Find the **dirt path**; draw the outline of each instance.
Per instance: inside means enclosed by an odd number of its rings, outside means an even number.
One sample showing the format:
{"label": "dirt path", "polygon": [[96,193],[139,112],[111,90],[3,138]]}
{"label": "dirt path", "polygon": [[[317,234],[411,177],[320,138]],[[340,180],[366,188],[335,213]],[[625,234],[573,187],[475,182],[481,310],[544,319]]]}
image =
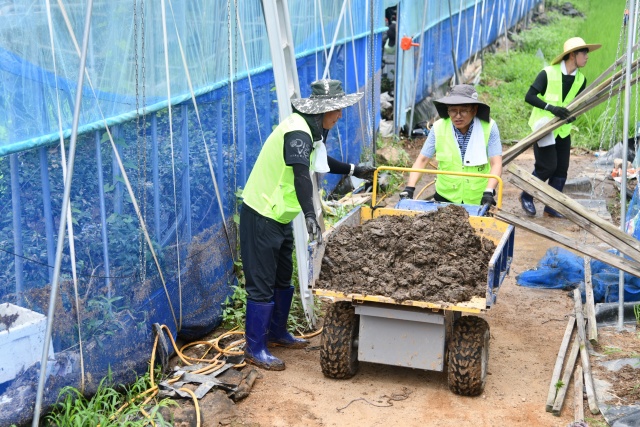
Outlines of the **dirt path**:
{"label": "dirt path", "polygon": [[[517,228],[515,252],[510,275],[505,280],[498,296],[498,302],[485,316],[491,328],[489,375],[484,393],[478,397],[459,397],[448,390],[445,373],[415,370],[401,367],[361,363],[359,372],[350,380],[333,380],[324,377],[320,368],[319,353],[320,337],[314,337],[308,350],[275,349],[273,353],[285,361],[287,369],[281,372],[262,371],[263,377],[256,382],[250,396],[236,405],[238,425],[263,426],[414,426],[418,427],[431,426],[565,426],[573,420],[573,389],[569,389],[561,417],[553,416],[544,409],[553,368],[566,325],[566,315],[573,311],[573,303],[565,291],[532,289],[516,286],[515,278],[518,274],[535,266],[547,249],[558,245]],[[550,220],[539,215],[534,221],[576,239],[585,238],[581,230],[566,219]],[[506,183],[503,209],[520,214],[518,189]],[[591,155],[573,155],[569,178],[578,177],[594,159]],[[533,163],[533,156],[530,150],[517,158],[516,163],[530,169]]]}

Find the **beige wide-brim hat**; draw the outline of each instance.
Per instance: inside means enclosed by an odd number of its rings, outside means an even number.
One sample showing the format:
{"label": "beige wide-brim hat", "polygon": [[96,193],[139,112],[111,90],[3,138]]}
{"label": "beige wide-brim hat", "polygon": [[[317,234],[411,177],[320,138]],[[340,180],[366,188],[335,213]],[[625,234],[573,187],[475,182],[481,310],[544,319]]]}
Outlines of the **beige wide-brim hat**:
{"label": "beige wide-brim hat", "polygon": [[599,44],[587,44],[582,38],[578,37],[574,37],[565,41],[564,46],[563,45],[564,50],[562,54],[558,55],[551,63],[553,65],[560,63],[565,55],[575,51],[587,48],[590,52],[594,51],[598,49],[603,45]]}
{"label": "beige wide-brim hat", "polygon": [[325,79],[311,82],[311,94],[309,98],[292,99],[291,102],[294,108],[300,112],[307,114],[320,114],[331,111],[340,110],[355,104],[363,97],[364,93],[346,94],[343,89],[341,82],[337,80]]}

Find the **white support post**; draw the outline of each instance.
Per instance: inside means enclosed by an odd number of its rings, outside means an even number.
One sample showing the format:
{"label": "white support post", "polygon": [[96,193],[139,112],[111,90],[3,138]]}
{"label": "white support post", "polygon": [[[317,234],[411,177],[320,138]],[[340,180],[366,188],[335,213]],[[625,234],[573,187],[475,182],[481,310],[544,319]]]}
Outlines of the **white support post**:
{"label": "white support post", "polygon": [[[280,122],[292,113],[291,99],[301,97],[299,85],[287,0],[262,0],[263,10],[270,46],[278,104]],[[314,299],[311,289],[314,279],[311,266],[311,254],[306,226],[302,212],[293,221],[293,226],[300,292],[304,311],[310,323],[315,327],[316,319],[314,312]],[[314,207],[319,218],[319,224],[323,225],[321,206],[313,172],[311,177],[314,184]]]}

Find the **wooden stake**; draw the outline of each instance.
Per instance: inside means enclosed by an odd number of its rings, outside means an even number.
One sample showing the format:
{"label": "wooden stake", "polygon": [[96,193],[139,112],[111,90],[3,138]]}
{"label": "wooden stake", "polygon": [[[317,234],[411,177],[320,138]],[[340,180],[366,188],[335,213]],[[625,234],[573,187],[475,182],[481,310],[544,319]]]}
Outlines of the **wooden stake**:
{"label": "wooden stake", "polygon": [[[571,116],[576,117],[595,107],[611,97],[615,96],[623,90],[619,85],[623,78],[612,77],[601,85],[601,91],[597,93],[591,98],[586,101],[581,101],[576,103],[576,99],[566,107],[571,111]],[[553,119],[536,131],[533,132],[514,145],[503,153],[502,161],[503,167],[511,162],[519,155],[540,139],[543,135],[556,129],[567,122],[554,117]],[[640,76],[635,76],[630,82],[631,86],[635,84],[640,80]],[[576,104],[581,104],[577,109]]]}
{"label": "wooden stake", "polygon": [[582,243],[524,219],[516,215],[504,212],[493,206],[490,211],[494,217],[508,223],[528,230],[536,234],[559,243],[569,248],[603,262],[640,278],[640,263],[617,256],[610,253],[598,250],[591,246],[582,244]]}
{"label": "wooden stake", "polygon": [[576,371],[574,377],[574,421],[579,422],[584,420],[584,402],[583,391],[584,387],[583,380],[583,371],[582,367],[579,363],[576,367]]}
{"label": "wooden stake", "polygon": [[561,344],[555,364],[550,385],[546,405],[546,411],[551,412],[553,408],[557,393],[556,385],[559,379],[561,374],[565,356],[570,342],[575,323],[575,317],[570,316],[568,322]]}
{"label": "wooden stake", "polygon": [[591,259],[587,256],[584,257],[585,287],[586,302],[585,311],[587,318],[587,333],[589,341],[593,344],[596,344],[598,339],[598,333],[595,313],[594,298],[590,263]]}
{"label": "wooden stake", "polygon": [[597,402],[592,376],[588,351],[586,346],[586,342],[584,324],[584,319],[582,309],[582,303],[580,289],[574,289],[574,299],[576,319],[578,334],[577,334],[580,345],[580,353],[584,375],[584,380],[587,396],[589,408],[592,414],[596,415],[600,413]]}
{"label": "wooden stake", "polygon": [[556,398],[551,411],[553,415],[560,416],[564,400],[576,363],[580,349],[580,345],[576,336],[573,341],[572,349],[566,364],[562,381],[562,385],[558,389]]}
{"label": "wooden stake", "polygon": [[631,236],[601,218],[567,196],[546,184],[513,163],[507,168],[512,174],[511,182],[517,187],[522,189],[552,208],[556,210],[588,232],[636,261],[640,263],[640,242]]}

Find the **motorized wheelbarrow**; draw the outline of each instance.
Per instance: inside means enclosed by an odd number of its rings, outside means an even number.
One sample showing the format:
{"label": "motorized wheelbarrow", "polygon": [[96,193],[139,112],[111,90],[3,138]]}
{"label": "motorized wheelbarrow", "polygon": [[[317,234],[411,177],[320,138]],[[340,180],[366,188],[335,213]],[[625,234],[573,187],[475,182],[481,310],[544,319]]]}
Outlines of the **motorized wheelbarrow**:
{"label": "motorized wheelbarrow", "polygon": [[[346,379],[356,374],[360,362],[368,362],[442,372],[446,370],[450,390],[459,395],[474,396],[481,394],[485,387],[489,355],[490,328],[488,322],[481,316],[496,303],[498,290],[509,271],[513,256],[514,242],[514,227],[496,219],[484,216],[488,208],[472,205],[463,205],[469,213],[469,221],[475,232],[497,244],[489,261],[485,295],[474,296],[470,301],[451,303],[424,301],[408,301],[398,302],[386,296],[345,293],[329,289],[312,289],[314,294],[329,302],[324,320],[320,361],[323,374],[329,378]],[[402,199],[394,208],[377,207],[376,191],[378,172],[385,170],[439,174],[445,172],[429,170],[389,167],[379,167],[374,176],[371,206],[359,206],[351,211],[325,234],[329,235],[343,227],[355,226],[371,219],[387,215],[414,215],[443,207],[447,204]],[[501,206],[503,182],[498,176],[489,175],[498,180],[497,205]],[[454,175],[487,178],[486,174],[448,173]]]}

